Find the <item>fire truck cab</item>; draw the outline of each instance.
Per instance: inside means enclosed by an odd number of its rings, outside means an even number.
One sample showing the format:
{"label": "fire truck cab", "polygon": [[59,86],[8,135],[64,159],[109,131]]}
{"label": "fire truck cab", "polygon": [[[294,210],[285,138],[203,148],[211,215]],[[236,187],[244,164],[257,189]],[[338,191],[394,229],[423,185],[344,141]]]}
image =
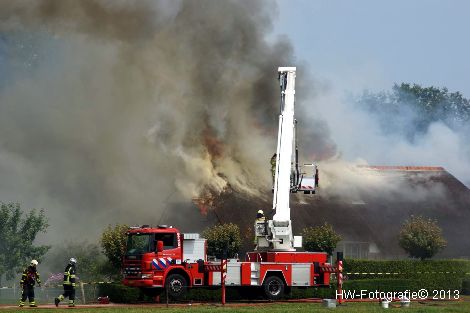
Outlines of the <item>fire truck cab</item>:
{"label": "fire truck cab", "polygon": [[176,298],[182,296],[186,289],[193,284],[201,285],[203,281],[203,274],[198,272],[197,262],[199,260],[205,261],[205,240],[199,239],[199,234],[181,234],[178,229],[164,225],[161,225],[155,228],[145,225],[138,227],[131,227],[127,233],[127,244],[123,262],[124,285],[143,288],[146,293],[152,295],[157,295],[162,289],[168,283],[172,292],[172,297]]}

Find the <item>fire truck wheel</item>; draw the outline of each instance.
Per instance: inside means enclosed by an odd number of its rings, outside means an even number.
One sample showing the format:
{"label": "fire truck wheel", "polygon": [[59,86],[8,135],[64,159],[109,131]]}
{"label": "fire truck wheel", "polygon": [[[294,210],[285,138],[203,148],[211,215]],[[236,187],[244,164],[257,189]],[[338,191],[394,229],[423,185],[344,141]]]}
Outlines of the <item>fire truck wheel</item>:
{"label": "fire truck wheel", "polygon": [[167,287],[168,285],[168,294],[172,299],[176,300],[182,298],[186,294],[187,290],[187,282],[185,278],[181,275],[179,274],[172,274],[167,277],[166,282]]}
{"label": "fire truck wheel", "polygon": [[276,276],[270,276],[265,279],[263,286],[264,293],[267,298],[267,299],[274,300],[278,300],[282,298],[284,294],[285,287],[284,283],[282,279]]}

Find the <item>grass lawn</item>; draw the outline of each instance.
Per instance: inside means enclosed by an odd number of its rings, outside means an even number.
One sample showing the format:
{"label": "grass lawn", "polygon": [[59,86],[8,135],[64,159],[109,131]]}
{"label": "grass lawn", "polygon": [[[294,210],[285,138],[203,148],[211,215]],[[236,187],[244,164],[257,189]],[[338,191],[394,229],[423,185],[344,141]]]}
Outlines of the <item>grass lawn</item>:
{"label": "grass lawn", "polygon": [[[95,313],[99,312],[106,313],[152,313],[156,311],[168,313],[185,312],[199,313],[206,312],[252,312],[261,313],[265,312],[269,313],[284,312],[351,312],[355,313],[384,312],[384,309],[380,307],[378,303],[348,303],[334,309],[323,308],[321,304],[315,303],[293,303],[271,304],[267,304],[251,306],[234,306],[230,305],[225,307],[212,305],[174,306],[169,308],[161,307],[150,307],[135,305],[136,306],[120,307],[82,308],[78,307],[73,309],[73,312],[82,313]],[[419,312],[423,313],[434,312],[470,312],[470,302],[466,301],[458,302],[428,302],[423,304],[417,303],[412,303],[410,308],[406,309],[406,312]],[[70,313],[70,309],[66,308],[52,308],[39,308],[35,309],[25,308],[21,310],[17,308],[0,308],[0,313],[21,312],[19,311],[32,312],[52,312],[61,313],[65,312]],[[400,308],[391,307],[389,310],[400,312]],[[393,304],[398,307],[398,304]]]}

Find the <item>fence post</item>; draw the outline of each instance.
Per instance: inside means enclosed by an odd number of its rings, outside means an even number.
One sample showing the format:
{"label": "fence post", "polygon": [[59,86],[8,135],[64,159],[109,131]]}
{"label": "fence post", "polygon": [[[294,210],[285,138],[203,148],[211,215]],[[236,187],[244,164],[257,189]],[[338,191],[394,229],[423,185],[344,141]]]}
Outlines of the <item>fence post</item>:
{"label": "fence post", "polygon": [[86,301],[84,287],[84,283],[82,282],[80,282],[80,286],[82,295],[82,303],[85,304],[86,304]]}
{"label": "fence post", "polygon": [[336,271],[337,277],[337,293],[338,303],[341,304],[343,303],[342,284],[343,286],[343,253],[341,252],[337,252],[337,264],[336,268],[337,272]]}
{"label": "fence post", "polygon": [[225,305],[226,301],[226,288],[225,284],[227,267],[227,259],[223,258],[221,260],[221,277],[222,295],[222,305]]}

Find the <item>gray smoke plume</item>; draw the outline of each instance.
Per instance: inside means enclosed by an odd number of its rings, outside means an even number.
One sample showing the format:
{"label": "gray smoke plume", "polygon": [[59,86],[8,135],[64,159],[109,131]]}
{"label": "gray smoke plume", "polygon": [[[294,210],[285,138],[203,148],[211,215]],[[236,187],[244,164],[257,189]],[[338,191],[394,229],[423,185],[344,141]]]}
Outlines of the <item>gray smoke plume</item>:
{"label": "gray smoke plume", "polygon": [[[0,81],[0,200],[5,201],[19,201],[28,207],[45,207],[51,220],[50,239],[64,231],[82,237],[94,237],[102,231],[103,224],[117,222],[154,224],[172,215],[187,225],[193,224],[187,211],[172,210],[171,201],[187,201],[206,191],[218,192],[227,187],[254,194],[259,190],[270,190],[269,160],[275,148],[279,88],[276,79],[278,65],[291,65],[294,60],[292,47],[286,37],[270,43],[266,38],[277,11],[270,1],[139,1],[53,0],[31,1],[0,1],[0,29],[2,38],[3,66],[7,71]],[[319,147],[332,147],[323,139]]]}

